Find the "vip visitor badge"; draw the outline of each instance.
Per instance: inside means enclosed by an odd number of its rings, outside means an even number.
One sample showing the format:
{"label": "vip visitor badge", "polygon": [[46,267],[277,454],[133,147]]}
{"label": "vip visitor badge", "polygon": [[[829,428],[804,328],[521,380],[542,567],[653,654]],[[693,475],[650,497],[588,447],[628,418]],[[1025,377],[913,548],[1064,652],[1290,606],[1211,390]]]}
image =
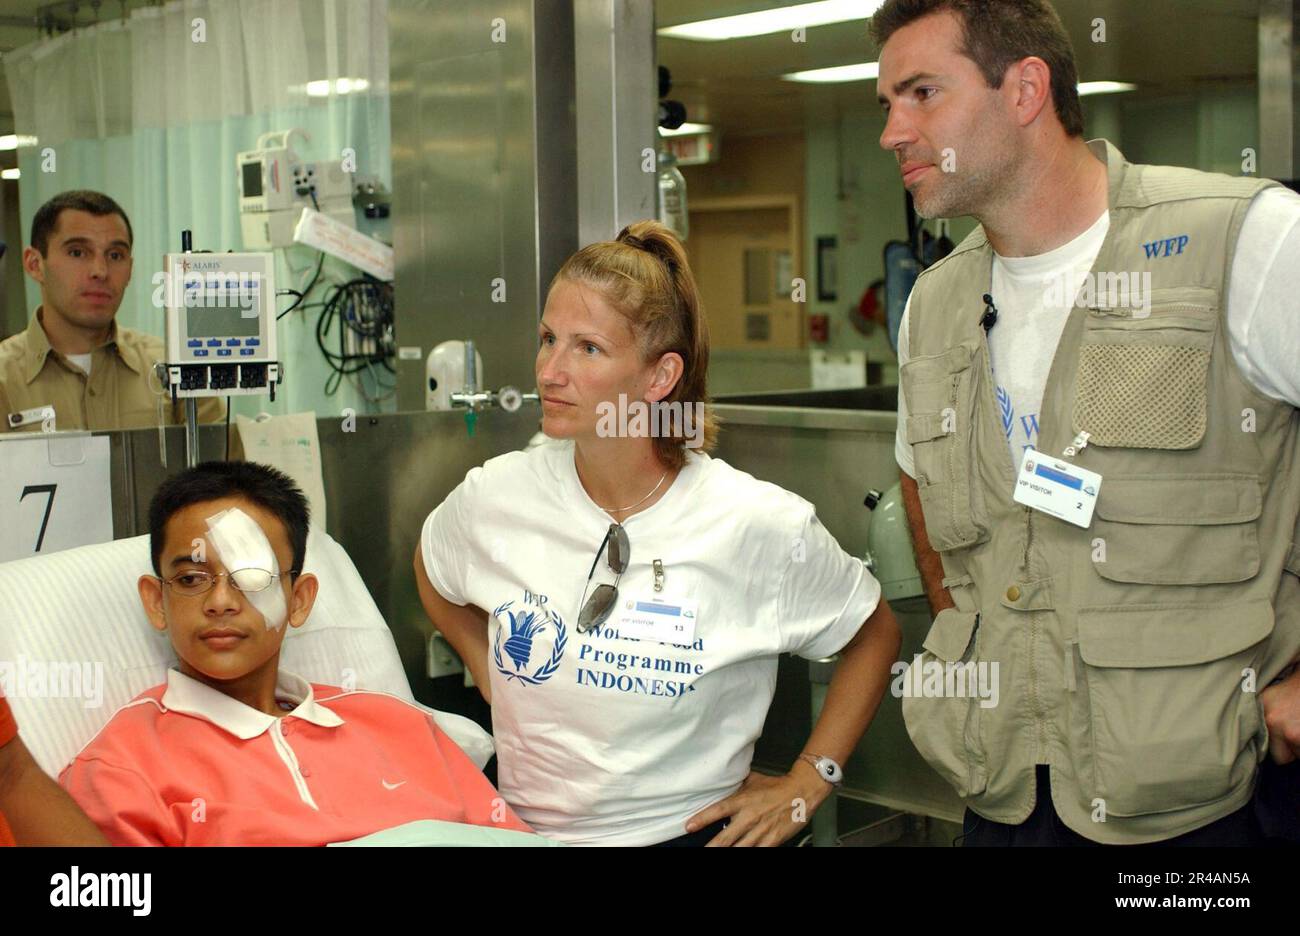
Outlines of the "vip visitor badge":
{"label": "vip visitor badge", "polygon": [[697,605],[696,600],[675,600],[662,597],[629,596],[621,601],[618,628],[619,636],[642,640],[684,645],[694,643]]}
{"label": "vip visitor badge", "polygon": [[1014,496],[1015,501],[1083,528],[1089,528],[1102,478],[1101,475],[1032,449],[1026,449],[1017,475]]}

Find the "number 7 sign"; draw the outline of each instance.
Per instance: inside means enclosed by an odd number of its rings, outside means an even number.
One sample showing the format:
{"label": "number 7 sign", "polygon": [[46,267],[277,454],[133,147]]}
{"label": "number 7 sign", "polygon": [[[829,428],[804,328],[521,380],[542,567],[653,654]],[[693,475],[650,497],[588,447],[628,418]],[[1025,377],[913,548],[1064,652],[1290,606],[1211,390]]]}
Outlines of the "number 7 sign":
{"label": "number 7 sign", "polygon": [[4,438],[0,443],[0,550],[0,562],[113,540],[110,464],[110,439],[106,436],[70,436],[44,434]]}
{"label": "number 7 sign", "polygon": [[41,524],[34,551],[40,553],[43,544],[52,506],[57,488],[56,484],[25,485],[19,498],[20,502],[31,493],[45,493],[49,496]]}

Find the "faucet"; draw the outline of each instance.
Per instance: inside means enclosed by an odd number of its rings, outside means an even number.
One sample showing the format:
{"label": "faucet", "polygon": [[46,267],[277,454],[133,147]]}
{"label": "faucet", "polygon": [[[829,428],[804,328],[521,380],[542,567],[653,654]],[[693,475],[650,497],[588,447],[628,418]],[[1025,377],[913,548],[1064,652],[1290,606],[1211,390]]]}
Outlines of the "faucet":
{"label": "faucet", "polygon": [[464,389],[459,392],[452,392],[449,396],[452,407],[466,408],[465,418],[468,435],[474,436],[478,413],[482,409],[495,406],[512,413],[520,409],[524,402],[540,403],[540,395],[536,392],[524,393],[512,386],[506,386],[497,391],[485,391],[480,389],[477,371],[477,357],[475,343],[471,340],[464,341],[465,355],[464,371],[465,375]]}

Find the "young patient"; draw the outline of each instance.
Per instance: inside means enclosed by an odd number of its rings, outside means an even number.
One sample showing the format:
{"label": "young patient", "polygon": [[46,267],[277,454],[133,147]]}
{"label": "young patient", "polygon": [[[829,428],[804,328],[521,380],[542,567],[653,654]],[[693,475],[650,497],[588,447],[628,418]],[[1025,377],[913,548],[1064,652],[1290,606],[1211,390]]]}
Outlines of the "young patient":
{"label": "young patient", "polygon": [[141,576],[137,587],[151,624],[168,633],[180,663],[161,684],[121,708],[59,777],[71,795],[113,844],[249,844],[316,845],[347,840],[426,818],[528,832],[484,776],[424,710],[391,695],[315,685],[278,667],[285,632],[306,622],[317,593],[318,579],[301,571],[308,531],[308,505],[300,490],[280,472],[251,462],[205,463],[164,481],[151,503],[149,521],[154,576]]}

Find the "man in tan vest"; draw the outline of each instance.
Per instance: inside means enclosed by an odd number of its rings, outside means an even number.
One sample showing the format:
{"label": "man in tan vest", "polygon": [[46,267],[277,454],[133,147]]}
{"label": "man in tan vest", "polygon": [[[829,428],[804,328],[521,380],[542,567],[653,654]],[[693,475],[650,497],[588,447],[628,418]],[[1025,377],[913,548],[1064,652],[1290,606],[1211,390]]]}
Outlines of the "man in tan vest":
{"label": "man in tan vest", "polygon": [[[974,216],[981,227],[917,279],[900,331],[899,464],[917,555],[935,620],[902,685],[904,718],[917,749],[966,801],[966,844],[1253,843],[1278,834],[1300,814],[1300,672],[1300,316],[1300,196],[1267,181],[1128,163],[1106,140],[1085,143],[1072,48],[1047,0],[937,0],[887,0],[871,22],[881,52],[878,96],[888,118],[880,142],[895,158],[922,217]],[[992,679],[996,693],[971,691]]]}
{"label": "man in tan vest", "polygon": [[[39,208],[33,219],[30,245],[23,251],[23,270],[39,284],[42,300],[25,331],[0,343],[0,431],[97,430],[157,426],[161,400],[163,417],[168,424],[184,423],[184,407],[164,398],[152,365],[166,355],[161,338],[120,327],[114,320],[132,273],[132,230],[124,210],[110,197],[94,191],[72,191],[59,194]],[[217,397],[200,401],[197,414],[201,422],[218,422],[225,418],[224,403]]]}

